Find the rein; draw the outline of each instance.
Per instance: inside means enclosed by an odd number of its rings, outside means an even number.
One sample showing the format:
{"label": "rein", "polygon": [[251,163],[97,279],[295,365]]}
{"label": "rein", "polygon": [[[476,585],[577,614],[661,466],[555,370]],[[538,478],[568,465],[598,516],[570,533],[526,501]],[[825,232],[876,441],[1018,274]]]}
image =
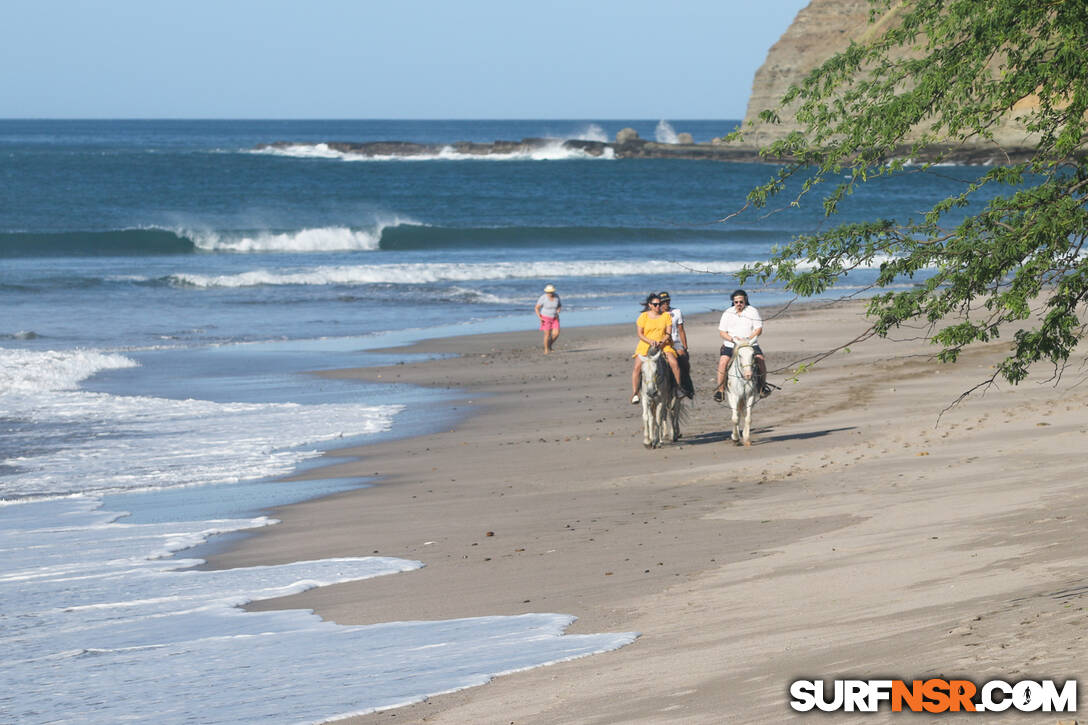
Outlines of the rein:
{"label": "rein", "polygon": [[728,371],[728,377],[744,380],[747,382],[755,383],[754,377],[746,379],[744,377],[743,370],[754,368],[754,358],[752,363],[747,365],[743,365],[740,360],[739,351],[743,348],[752,346],[751,342],[735,343]]}
{"label": "rein", "polygon": [[[671,371],[668,370],[668,364],[664,359],[664,354],[659,352],[659,356],[653,366],[653,374],[649,376],[643,370],[643,383],[642,388],[647,395],[651,395],[655,398],[661,395],[661,388],[668,383],[667,377],[671,380]],[[649,362],[649,355],[644,356],[639,356],[643,363]],[[651,391],[648,384],[650,378],[653,382],[653,388]],[[653,350],[658,347],[653,344],[650,349]]]}

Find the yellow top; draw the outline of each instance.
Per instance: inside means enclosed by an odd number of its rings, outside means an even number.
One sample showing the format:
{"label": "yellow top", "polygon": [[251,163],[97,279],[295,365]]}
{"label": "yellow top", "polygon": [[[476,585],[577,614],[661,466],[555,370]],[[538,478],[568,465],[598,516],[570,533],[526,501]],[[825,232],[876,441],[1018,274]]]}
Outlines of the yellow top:
{"label": "yellow top", "polygon": [[[655,318],[650,316],[648,311],[643,311],[636,321],[637,327],[641,329],[644,336],[655,341],[660,341],[666,338],[671,331],[672,319],[670,313],[663,313]],[[634,355],[646,355],[649,350],[649,344],[640,339]],[[671,344],[666,346],[662,349],[668,353],[677,354]]]}

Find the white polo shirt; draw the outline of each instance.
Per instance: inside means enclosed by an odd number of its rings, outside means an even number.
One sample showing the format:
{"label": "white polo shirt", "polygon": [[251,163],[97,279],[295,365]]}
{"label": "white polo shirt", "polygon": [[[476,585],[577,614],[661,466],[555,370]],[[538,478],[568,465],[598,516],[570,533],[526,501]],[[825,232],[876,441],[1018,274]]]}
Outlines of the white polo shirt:
{"label": "white polo shirt", "polygon": [[[739,314],[732,308],[725,311],[720,319],[719,331],[728,333],[731,337],[750,338],[755,331],[763,326],[762,316],[756,308],[749,305]],[[731,348],[734,343],[723,339],[723,344]],[[753,344],[757,343],[758,339],[751,339]]]}

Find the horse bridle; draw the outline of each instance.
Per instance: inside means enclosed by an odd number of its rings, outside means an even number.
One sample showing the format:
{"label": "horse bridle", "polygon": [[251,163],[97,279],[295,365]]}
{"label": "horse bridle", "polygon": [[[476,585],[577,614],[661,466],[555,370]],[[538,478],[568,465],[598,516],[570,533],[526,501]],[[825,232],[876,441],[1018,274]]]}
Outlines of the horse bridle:
{"label": "horse bridle", "polygon": [[[653,381],[655,385],[655,389],[662,387],[665,383],[665,373],[668,367],[667,362],[663,365],[660,357],[658,361],[655,365],[654,370]],[[648,362],[649,354],[645,356],[640,356],[640,359]],[[662,349],[657,345],[651,345],[649,349]],[[662,351],[661,356],[665,355]]]}
{"label": "horse bridle", "polygon": [[[739,350],[746,347],[750,348],[754,348],[753,344],[749,341],[735,343],[734,345],[728,372],[730,377],[735,377],[739,379],[745,379],[743,371],[754,367],[755,363],[754,356],[752,363],[745,365],[739,359]],[[734,367],[740,367],[740,372],[736,373],[732,372]],[[754,378],[747,378],[747,380],[754,382]]]}

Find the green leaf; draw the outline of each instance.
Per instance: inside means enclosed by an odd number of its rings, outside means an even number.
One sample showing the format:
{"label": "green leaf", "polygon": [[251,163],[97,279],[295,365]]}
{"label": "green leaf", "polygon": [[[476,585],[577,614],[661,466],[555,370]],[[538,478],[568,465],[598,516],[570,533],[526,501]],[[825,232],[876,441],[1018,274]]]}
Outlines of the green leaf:
{"label": "green leaf", "polygon": [[[803,126],[762,149],[764,158],[787,159],[773,177],[747,195],[752,206],[763,207],[796,182],[801,190],[788,206],[799,206],[806,195],[819,194],[824,213],[834,218],[844,201],[862,186],[898,173],[942,174],[936,164],[965,143],[988,143],[1000,157],[993,130],[1015,115],[1029,132],[1029,157],[1002,166],[960,168],[961,189],[909,219],[881,219],[832,227],[774,248],[769,259],[741,270],[740,281],[777,282],[802,297],[825,293],[860,265],[877,265],[876,293],[866,308],[876,334],[885,335],[904,324],[929,324],[939,360],[953,363],[964,348],[998,340],[1003,325],[1017,328],[1009,352],[997,372],[1013,384],[1025,379],[1038,361],[1061,367],[1084,337],[1084,304],[1088,297],[1088,197],[1088,4],[1082,0],[917,0],[907,3],[871,0],[874,31],[852,42],[788,90],[777,107],[760,113],[760,122],[777,124],[790,115]],[[922,160],[922,167],[908,167],[907,159]]]}

